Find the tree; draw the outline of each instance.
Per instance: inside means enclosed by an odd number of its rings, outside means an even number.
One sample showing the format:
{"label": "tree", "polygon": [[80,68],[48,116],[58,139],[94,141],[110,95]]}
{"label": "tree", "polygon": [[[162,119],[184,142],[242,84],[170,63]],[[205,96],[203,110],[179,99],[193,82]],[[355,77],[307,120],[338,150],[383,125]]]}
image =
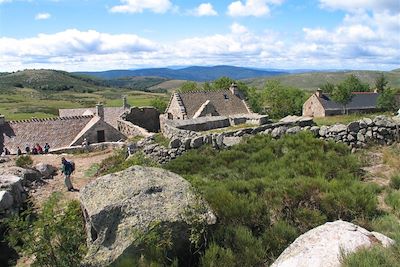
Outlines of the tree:
{"label": "tree", "polygon": [[334,84],[330,82],[327,82],[321,86],[322,91],[325,93],[331,94],[335,88],[335,85]]}
{"label": "tree", "polygon": [[348,87],[346,88],[352,92],[366,92],[370,91],[369,86],[370,85],[362,83],[358,77],[353,74],[351,74],[341,83],[339,84],[346,87]]}
{"label": "tree", "polygon": [[198,90],[198,86],[196,82],[188,81],[183,84],[182,85],[178,90],[180,92],[187,92],[194,91]]}
{"label": "tree", "polygon": [[[235,80],[232,79],[228,77],[222,77],[216,80],[212,83],[212,87],[217,90],[220,90],[227,89],[232,85],[230,84],[235,83]],[[239,89],[240,91],[240,88]]]}
{"label": "tree", "polygon": [[296,88],[283,86],[279,81],[271,80],[266,83],[262,96],[263,104],[268,106],[268,113],[271,117],[276,118],[280,118],[289,115],[301,115],[302,111],[302,106],[306,98],[305,92],[301,90]]}
{"label": "tree", "polygon": [[385,111],[396,111],[398,107],[397,108],[395,96],[395,92],[393,89],[389,88],[381,92],[380,96],[378,98],[377,103],[377,107],[382,110]]}
{"label": "tree", "polygon": [[379,93],[383,93],[385,89],[386,85],[387,87],[388,82],[386,78],[382,72],[375,80],[375,84],[374,82],[375,87]]}
{"label": "tree", "polygon": [[345,83],[341,83],[336,87],[335,88],[332,93],[332,99],[337,102],[343,105],[343,113],[347,113],[346,105],[349,103],[352,97],[352,91],[350,86],[347,86],[349,85]]}
{"label": "tree", "polygon": [[152,99],[150,105],[156,108],[160,113],[164,113],[167,107],[167,101],[163,98],[159,97],[155,97],[157,98]]}

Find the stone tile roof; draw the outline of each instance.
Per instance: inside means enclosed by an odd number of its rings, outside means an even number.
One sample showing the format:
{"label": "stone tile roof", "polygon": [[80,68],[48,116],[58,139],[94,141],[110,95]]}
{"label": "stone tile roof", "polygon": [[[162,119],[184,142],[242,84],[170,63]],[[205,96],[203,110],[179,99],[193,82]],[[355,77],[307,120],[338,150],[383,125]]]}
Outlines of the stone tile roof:
{"label": "stone tile roof", "polygon": [[[376,108],[377,104],[377,100],[380,94],[379,93],[367,92],[352,92],[353,95],[351,101],[345,106],[349,110],[355,110],[372,109]],[[332,100],[329,94],[322,94],[322,96],[318,98],[321,103],[325,109],[326,110],[342,110],[343,108],[342,104],[336,102]]]}
{"label": "stone tile roof", "polygon": [[[104,107],[104,121],[106,122],[112,126],[116,129],[117,129],[117,122],[120,117],[125,111],[129,110],[129,109],[122,107]],[[62,117],[78,116],[87,115],[95,115],[96,111],[96,108],[77,108],[75,109],[59,109],[59,116]]]}
{"label": "stone tile roof", "polygon": [[218,91],[204,91],[181,93],[177,93],[179,96],[186,111],[186,113],[189,119],[192,118],[195,114],[202,106],[208,99],[212,105],[213,105],[220,116],[228,116],[238,114],[246,114],[250,113],[248,110],[244,101],[237,96],[232,94],[230,90],[220,90]]}
{"label": "stone tile roof", "polygon": [[28,144],[31,148],[34,144],[39,143],[43,147],[46,142],[48,142],[51,148],[60,148],[69,146],[75,138],[90,121],[92,120],[93,116],[73,116],[71,117],[23,120],[21,121],[10,121],[5,123],[5,125],[0,126],[0,150],[4,147],[8,148],[13,153],[15,153],[18,146],[19,146],[23,152],[25,147]]}

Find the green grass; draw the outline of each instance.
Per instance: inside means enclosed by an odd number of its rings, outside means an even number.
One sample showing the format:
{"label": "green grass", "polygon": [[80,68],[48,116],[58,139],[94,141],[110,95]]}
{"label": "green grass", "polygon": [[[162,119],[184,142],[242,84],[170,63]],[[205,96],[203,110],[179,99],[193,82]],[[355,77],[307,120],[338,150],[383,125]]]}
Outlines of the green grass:
{"label": "green grass", "polygon": [[373,118],[379,115],[392,115],[389,113],[369,113],[365,114],[355,113],[354,114],[344,115],[329,116],[321,118],[314,118],[314,122],[319,126],[324,125],[331,125],[340,123],[341,124],[347,124],[351,122],[359,120],[363,118]]}
{"label": "green grass", "polygon": [[154,135],[154,141],[158,144],[167,148],[169,145],[170,140],[162,135],[161,133],[157,133],[155,134]]}

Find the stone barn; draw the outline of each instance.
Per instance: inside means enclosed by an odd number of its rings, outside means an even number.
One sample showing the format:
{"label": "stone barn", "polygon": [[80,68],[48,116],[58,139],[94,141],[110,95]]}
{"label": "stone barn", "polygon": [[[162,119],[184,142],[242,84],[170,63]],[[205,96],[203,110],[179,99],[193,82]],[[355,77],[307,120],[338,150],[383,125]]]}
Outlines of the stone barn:
{"label": "stone barn", "polygon": [[[302,115],[312,117],[322,117],[335,115],[339,115],[344,113],[344,109],[343,105],[332,100],[331,95],[323,93],[319,88],[303,105]],[[353,92],[352,97],[350,101],[346,106],[346,111],[349,113],[364,113],[377,111],[377,101],[380,94],[373,92]]]}
{"label": "stone barn", "polygon": [[171,97],[170,101],[165,113],[167,114],[168,119],[193,119],[201,117],[214,116],[229,116],[241,114],[251,114],[252,112],[245,101],[243,96],[235,84],[232,84],[230,88],[226,90],[210,91],[202,91],[178,93],[174,93]]}
{"label": "stone barn", "polygon": [[113,142],[123,140],[127,138],[104,120],[104,107],[100,104],[96,106],[96,111],[94,115],[88,115],[52,118],[40,119],[33,119],[17,121],[6,121],[3,115],[0,118],[0,153],[6,148],[15,154],[19,146],[23,151],[26,146],[32,147],[37,143],[43,147],[46,142],[50,145],[51,149],[55,149],[81,145],[85,137],[91,143]]}

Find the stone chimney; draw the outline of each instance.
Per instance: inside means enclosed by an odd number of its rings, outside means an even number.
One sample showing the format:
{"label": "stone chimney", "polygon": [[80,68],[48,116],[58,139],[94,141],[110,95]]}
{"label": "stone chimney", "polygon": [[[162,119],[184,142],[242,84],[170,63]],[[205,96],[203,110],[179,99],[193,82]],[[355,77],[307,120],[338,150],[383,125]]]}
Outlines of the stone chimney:
{"label": "stone chimney", "polygon": [[239,91],[237,86],[236,83],[232,83],[230,87],[229,88],[229,89],[233,95],[235,95],[239,97],[241,97],[240,91]]}
{"label": "stone chimney", "polygon": [[125,95],[122,97],[123,103],[123,108],[125,109],[129,109],[130,107],[130,106],[127,102],[127,97]]}
{"label": "stone chimney", "polygon": [[103,121],[104,119],[104,107],[102,103],[98,103],[96,106],[96,115],[100,117]]}
{"label": "stone chimney", "polygon": [[0,126],[1,126],[5,125],[5,116],[0,114]]}
{"label": "stone chimney", "polygon": [[315,94],[316,94],[317,97],[320,98],[322,97],[322,90],[319,88],[318,88]]}

